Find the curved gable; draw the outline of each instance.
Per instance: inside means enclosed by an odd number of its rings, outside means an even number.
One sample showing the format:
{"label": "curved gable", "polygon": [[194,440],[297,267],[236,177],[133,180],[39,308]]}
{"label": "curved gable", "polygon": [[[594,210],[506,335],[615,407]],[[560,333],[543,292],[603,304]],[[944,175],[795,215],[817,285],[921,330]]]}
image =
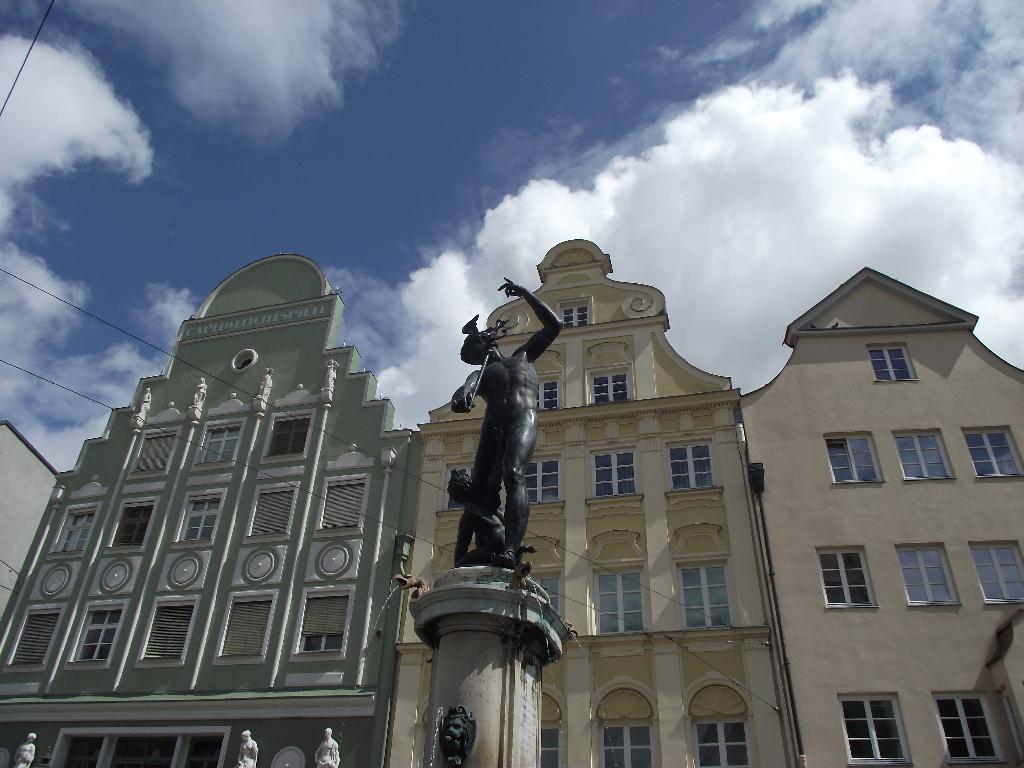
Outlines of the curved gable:
{"label": "curved gable", "polygon": [[298,254],[279,254],[258,260],[238,270],[221,282],[209,295],[198,310],[196,317],[202,318],[233,313],[263,307],[300,301],[325,295],[332,289],[324,273],[314,261]]}

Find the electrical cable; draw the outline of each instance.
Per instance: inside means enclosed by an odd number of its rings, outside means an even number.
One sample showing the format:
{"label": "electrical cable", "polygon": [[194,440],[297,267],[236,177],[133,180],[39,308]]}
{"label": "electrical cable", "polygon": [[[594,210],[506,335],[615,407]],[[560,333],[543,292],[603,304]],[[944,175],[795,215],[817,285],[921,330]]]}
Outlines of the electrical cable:
{"label": "electrical cable", "polygon": [[7,95],[4,100],[3,104],[0,108],[0,115],[1,117],[10,99],[14,89],[24,69],[30,54],[34,46],[40,35],[44,25],[53,7],[55,0],[50,0],[49,4],[46,10],[15,77]]}
{"label": "electrical cable", "polygon": [[[90,401],[114,412],[116,408],[50,379],[36,372],[0,358],[0,363]],[[374,522],[444,551],[451,551],[451,545],[440,545],[420,535],[402,529],[382,519],[361,512],[363,519]],[[745,685],[704,659],[700,659],[702,662],[759,700],[776,710],[778,707],[762,697]],[[585,607],[599,615],[619,616],[618,614],[603,610],[594,605],[563,594],[559,596]],[[199,445],[196,441],[182,436],[175,432],[159,426],[153,429],[191,445]],[[272,479],[281,480],[265,470],[250,463],[235,459],[236,462],[251,469],[256,473],[266,475]],[[661,636],[675,643],[680,649],[696,658],[700,658],[697,653],[684,647],[674,638],[668,635]],[[305,492],[326,502],[326,496],[317,492],[311,487]],[[291,481],[285,481],[281,484],[290,486],[298,492],[302,492],[302,485]],[[214,450],[213,452],[227,459],[234,458]],[[653,637],[654,633],[641,631],[646,637]]]}
{"label": "electrical cable", "polygon": [[[239,387],[236,384],[185,359],[80,306],[61,297],[0,266],[0,272],[121,333],[156,351],[184,364],[201,373],[228,386],[236,391],[255,398],[256,394]],[[698,610],[708,619],[713,619],[704,609],[696,609],[639,581],[631,579],[623,579],[623,583],[639,587],[685,609]],[[560,544],[553,544],[554,547],[611,575],[621,576],[621,573],[591,559]],[[355,443],[329,431],[325,428],[319,429],[320,433],[354,449],[374,461],[379,461],[375,455],[361,448]],[[447,493],[446,489],[405,468],[396,467],[400,472],[442,492]],[[288,413],[285,409],[275,406],[268,402],[266,410]],[[539,535],[527,528],[524,531],[531,536]],[[99,403],[105,407],[111,408],[105,404]]]}

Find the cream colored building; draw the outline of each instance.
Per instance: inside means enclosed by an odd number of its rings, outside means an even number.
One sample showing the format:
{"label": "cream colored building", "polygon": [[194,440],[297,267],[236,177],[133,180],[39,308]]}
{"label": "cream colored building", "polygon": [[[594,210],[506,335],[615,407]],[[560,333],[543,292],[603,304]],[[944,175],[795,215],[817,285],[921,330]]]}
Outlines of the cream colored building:
{"label": "cream colored building", "polygon": [[813,768],[868,764],[948,765],[962,763],[1020,765],[1024,755],[1019,724],[1024,702],[1024,645],[1013,637],[1024,603],[1020,546],[1024,533],[1024,480],[1019,449],[1024,435],[1024,374],[992,353],[973,335],[976,317],[875,271],[863,269],[786,328],[785,343],[794,348],[787,365],[770,384],[742,398],[751,458],[766,465],[764,505],[804,753]]}
{"label": "cream colored building", "polygon": [[[762,586],[763,578],[751,530],[752,512],[744,456],[735,417],[740,397],[727,378],[700,371],[680,357],[664,338],[668,323],[663,293],[650,286],[611,281],[611,259],[592,242],[576,240],[553,247],[538,268],[542,284],[537,294],[565,320],[561,335],[536,364],[540,375],[540,434],[529,479],[533,499],[526,542],[536,547],[534,574],[557,599],[562,616],[580,633],[561,661],[544,670],[541,767],[782,766],[787,763]],[[429,580],[451,566],[459,509],[450,509],[442,490],[452,469],[472,464],[483,408],[462,416],[444,406],[431,413],[431,422],[422,426],[423,464],[412,572]],[[399,647],[399,675],[389,746],[391,768],[417,768],[428,733],[425,724],[431,651],[417,640],[407,616]],[[514,349],[540,326],[521,299],[498,308],[487,321],[508,320],[511,331],[502,348]]]}

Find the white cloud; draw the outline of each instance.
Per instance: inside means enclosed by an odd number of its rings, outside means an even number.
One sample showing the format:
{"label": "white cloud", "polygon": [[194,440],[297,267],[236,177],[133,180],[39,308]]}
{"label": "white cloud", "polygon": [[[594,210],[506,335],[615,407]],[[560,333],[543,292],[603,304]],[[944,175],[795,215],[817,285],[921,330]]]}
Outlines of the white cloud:
{"label": "white cloud", "polygon": [[659,139],[640,152],[613,157],[586,185],[572,186],[545,178],[534,180],[487,212],[470,249],[441,253],[398,288],[401,303],[396,312],[406,318],[410,329],[380,372],[382,389],[395,397],[403,420],[424,419],[427,410],[444,402],[470,368],[457,361],[461,325],[474,313],[488,311],[504,299],[495,291],[503,275],[536,286],[535,265],[551,245],[577,236],[592,239],[612,254],[616,278],[655,284],[667,294],[674,346],[693,363],[709,371],[729,375],[747,391],[766,382],[786,357],[781,341],[785,325],[865,264],[981,315],[980,334],[996,351],[1017,364],[1024,362],[1024,343],[1018,333],[1024,318],[1024,300],[1012,284],[1024,242],[1024,223],[1019,214],[1024,185],[1021,169],[967,141],[946,139],[937,128],[925,125],[891,128],[893,106],[889,88],[846,78],[818,80],[812,92],[770,85],[732,86],[665,120]]}
{"label": "white cloud", "polygon": [[[65,355],[69,339],[81,326],[81,316],[66,306],[24,284],[5,277],[4,289],[0,294],[0,335],[3,359],[113,406],[120,406],[130,401],[139,374],[159,371],[161,363],[157,356],[146,357],[130,344],[116,343],[96,353]],[[109,412],[105,408],[6,365],[0,365],[0,412],[13,421],[57,469],[70,468],[77,457],[82,440],[102,434]],[[89,291],[83,283],[63,279],[49,268],[42,259],[24,253],[8,243],[0,245],[0,266],[52,293],[80,305],[88,301]]]}
{"label": "white cloud", "polygon": [[135,315],[143,331],[149,334],[147,340],[168,350],[175,341],[182,322],[193,315],[201,300],[187,288],[179,288],[163,283],[149,283],[144,286],[145,302],[144,308],[136,311]]}
{"label": "white cloud", "polygon": [[[0,267],[78,306],[87,303],[90,294],[85,284],[60,277],[39,257],[22,251],[11,240],[14,222],[26,207],[31,217],[33,183],[44,176],[72,173],[85,164],[97,162],[125,175],[129,181],[140,181],[150,173],[152,158],[148,135],[131,106],[117,96],[98,64],[85,51],[36,43],[0,124]],[[0,348],[3,359],[116,406],[128,402],[139,374],[159,369],[159,362],[120,342],[93,354],[66,355],[71,339],[81,325],[81,316],[72,309],[10,277],[3,276],[0,297]],[[16,424],[57,468],[68,468],[74,463],[83,439],[101,434],[109,411],[5,365],[0,365],[0,412]],[[0,72],[15,75],[30,42],[17,36],[0,37]]]}
{"label": "white cloud", "polygon": [[147,50],[166,64],[174,97],[202,120],[235,124],[241,131],[264,137],[276,137],[286,133],[318,107],[338,107],[342,102],[344,78],[349,72],[372,70],[380,63],[380,50],[398,34],[400,27],[398,0],[304,0],[298,3],[281,0],[250,2],[243,0],[183,0],[171,3],[139,3],[132,0],[83,0],[70,6],[82,15],[120,29],[141,41]]}
{"label": "white cloud", "polygon": [[972,139],[1020,161],[1024,160],[1024,90],[1019,86],[1024,78],[1024,17],[1018,0],[859,0],[852,2],[801,0],[773,0],[762,5],[759,19],[766,24],[782,22],[810,6],[821,6],[806,31],[789,39],[781,48],[775,60],[757,76],[809,85],[815,78],[851,69],[864,81],[890,81],[901,94],[902,103],[917,114],[914,119],[937,122],[948,134]]}
{"label": "white cloud", "polygon": [[[132,108],[118,97],[96,62],[85,51],[59,48],[37,42],[0,123],[0,234],[9,225],[18,195],[26,191],[33,180],[45,175],[71,172],[86,162],[99,161],[123,173],[132,181],[138,181],[150,174],[152,155],[147,133]],[[31,41],[15,36],[0,37],[0,73],[16,73]]]}

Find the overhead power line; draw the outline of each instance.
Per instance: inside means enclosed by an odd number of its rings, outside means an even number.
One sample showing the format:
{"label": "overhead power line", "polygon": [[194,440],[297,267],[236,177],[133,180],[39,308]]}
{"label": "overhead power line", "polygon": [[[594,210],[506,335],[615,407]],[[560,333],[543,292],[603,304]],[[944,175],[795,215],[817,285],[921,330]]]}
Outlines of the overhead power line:
{"label": "overhead power line", "polygon": [[[685,647],[678,639],[663,633],[662,638],[672,641],[684,652],[698,659],[704,664],[773,709],[779,711],[778,706],[755,692],[749,687],[725,672],[690,649]],[[0,363],[108,409],[113,412],[116,408],[22,366],[0,358]],[[365,513],[360,513],[361,518],[392,529],[411,538],[442,550],[449,550],[451,546],[438,544],[420,535],[402,529],[395,525]],[[592,604],[561,593],[555,593],[564,599],[579,604],[600,615],[618,616],[615,612],[605,611]],[[165,428],[155,427],[157,431],[194,446],[195,441]],[[257,466],[247,462],[234,459],[255,472],[280,481],[280,479]],[[306,492],[326,502],[326,496],[309,487]],[[294,481],[283,481],[298,492],[302,492],[302,486]],[[654,637],[655,633],[645,631],[641,633],[650,638]],[[217,451],[213,452],[227,459],[232,457]],[[372,457],[376,463],[379,459]]]}
{"label": "overhead power line", "polygon": [[[195,364],[188,360],[72,302],[67,300],[0,266],[0,272],[121,333],[156,351],[184,364],[196,371],[229,386],[236,391],[255,398],[256,394],[239,387],[236,382],[232,382]],[[688,608],[682,601],[661,592],[640,581],[622,577],[621,573],[555,542],[554,547],[611,575],[619,576],[625,584],[631,585],[658,596],[685,609]],[[331,432],[324,427],[318,431],[325,436],[332,438],[375,461],[377,457],[354,442]],[[402,473],[428,486],[446,493],[446,489],[407,469],[395,467]],[[267,410],[284,413],[288,412],[268,402]],[[712,618],[705,610],[688,607],[692,610],[699,610],[705,617]],[[539,535],[527,528],[526,534],[535,537]],[[87,398],[102,406],[113,409],[104,403]],[[50,383],[65,389],[61,385],[46,379]]]}
{"label": "overhead power line", "polygon": [[49,15],[53,7],[55,0],[50,0],[47,8],[32,40],[27,50],[23,60],[17,72],[2,106],[0,106],[0,118],[10,99],[14,89],[24,69],[30,54],[35,44],[39,37]]}

